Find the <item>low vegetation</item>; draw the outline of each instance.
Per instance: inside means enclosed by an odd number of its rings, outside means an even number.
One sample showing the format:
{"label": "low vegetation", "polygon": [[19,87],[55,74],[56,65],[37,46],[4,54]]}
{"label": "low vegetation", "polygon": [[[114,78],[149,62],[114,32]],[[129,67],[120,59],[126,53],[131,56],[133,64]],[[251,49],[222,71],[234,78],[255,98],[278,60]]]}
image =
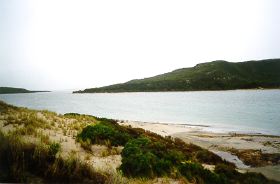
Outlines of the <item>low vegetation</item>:
{"label": "low vegetation", "polygon": [[[127,177],[132,178],[149,178],[164,177],[179,178],[184,177],[186,181],[194,183],[216,184],[235,183],[274,183],[274,181],[270,181],[260,174],[248,173],[242,174],[237,171],[234,165],[221,159],[221,158],[209,151],[192,144],[187,144],[180,139],[168,137],[164,137],[142,129],[136,129],[119,125],[113,120],[95,118],[98,119],[99,123],[85,127],[77,137],[77,140],[81,142],[88,141],[88,145],[95,144],[99,144],[108,145],[108,142],[115,146],[120,145],[124,146],[124,147],[121,153],[122,159],[122,163],[118,169]],[[202,164],[210,164],[215,165],[215,170],[211,171],[203,167]],[[120,136],[118,141],[114,140],[119,136]]]}
{"label": "low vegetation", "polygon": [[60,144],[56,143],[52,143],[48,145],[42,143],[40,144],[36,144],[26,143],[22,141],[19,136],[11,135],[6,136],[0,132],[0,182],[37,182],[38,176],[41,183],[42,182],[78,182],[105,183],[107,177],[95,171],[90,167],[86,164],[82,163],[80,160],[75,157],[71,156],[67,158],[64,158],[58,155],[60,148]]}
{"label": "low vegetation", "polygon": [[[260,174],[250,173],[242,174],[237,171],[234,165],[223,160],[213,153],[207,150],[193,144],[188,144],[177,138],[173,138],[169,136],[163,137],[157,134],[138,128],[133,128],[129,126],[121,126],[115,120],[71,113],[62,115],[47,111],[37,111],[16,107],[0,102],[0,182],[18,182],[37,183],[48,182],[107,183],[152,183],[173,182],[207,184],[218,183],[274,183]],[[210,171],[203,166],[205,164],[215,165],[215,169]],[[104,162],[101,170],[94,167],[99,163]],[[107,162],[112,158],[117,158],[112,162]],[[112,168],[115,163],[114,169],[107,169],[107,167]]]}
{"label": "low vegetation", "polygon": [[118,131],[120,130],[115,129],[111,126],[108,126],[102,122],[95,125],[90,125],[84,128],[82,131],[77,137],[83,141],[85,141],[89,142],[93,144],[105,144],[109,146],[116,146],[123,145],[131,138],[128,133],[122,132]]}
{"label": "low vegetation", "polygon": [[[61,120],[61,116],[49,111],[37,111],[11,106],[0,101],[0,182],[17,182],[38,183],[61,182],[65,183],[72,182],[95,183],[110,183],[107,181],[112,179],[108,174],[100,171],[96,171],[92,166],[86,163],[74,154],[66,154],[62,152],[61,144],[52,140],[48,132],[55,130],[58,123],[63,127],[69,129],[72,125],[71,121],[68,124]],[[68,120],[63,119],[67,123]],[[59,128],[56,132],[59,133]]]}
{"label": "low vegetation", "polygon": [[166,146],[160,142],[154,142],[149,139],[145,137],[139,137],[141,138],[134,139],[128,142],[125,146],[121,154],[122,156],[122,163],[120,167],[124,174],[128,176],[137,177],[141,176],[142,177],[148,177],[152,178],[152,177],[168,175],[173,172],[177,172],[176,171],[175,167],[179,165],[183,161],[186,159],[183,153],[174,149],[168,150]]}

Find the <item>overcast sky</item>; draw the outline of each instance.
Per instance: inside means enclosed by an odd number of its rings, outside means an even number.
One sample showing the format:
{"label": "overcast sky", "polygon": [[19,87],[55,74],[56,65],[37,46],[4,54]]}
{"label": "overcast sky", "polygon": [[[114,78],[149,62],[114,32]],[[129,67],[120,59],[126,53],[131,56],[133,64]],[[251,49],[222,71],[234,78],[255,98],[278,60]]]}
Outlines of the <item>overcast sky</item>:
{"label": "overcast sky", "polygon": [[182,0],[103,0],[99,1],[83,0],[0,0],[0,86],[22,87],[34,90],[48,90],[81,89],[112,84],[127,81],[131,79],[147,77],[171,71],[178,68],[194,66],[198,63],[221,59],[236,62],[241,61],[280,57],[280,0],[207,0],[203,1],[197,0],[190,1]]}

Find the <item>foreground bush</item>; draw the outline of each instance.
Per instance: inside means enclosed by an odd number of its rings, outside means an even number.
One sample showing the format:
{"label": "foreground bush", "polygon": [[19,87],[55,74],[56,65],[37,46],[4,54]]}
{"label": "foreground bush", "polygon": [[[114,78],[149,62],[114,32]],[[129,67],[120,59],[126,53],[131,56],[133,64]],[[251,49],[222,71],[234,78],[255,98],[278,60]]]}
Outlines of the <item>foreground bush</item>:
{"label": "foreground bush", "polygon": [[217,164],[214,171],[209,170],[204,168],[200,163],[194,160],[190,160],[179,150],[175,149],[171,149],[165,144],[163,142],[153,141],[146,137],[140,137],[136,139],[131,139],[125,146],[121,154],[122,156],[122,163],[119,169],[122,171],[125,176],[132,177],[140,177],[149,178],[167,176],[178,177],[182,176],[186,178],[189,182],[193,183],[202,184],[261,184],[259,183],[267,184],[280,183],[273,181],[269,180],[261,174],[251,173],[247,173],[243,174],[236,171],[235,166],[230,164],[224,163]]}
{"label": "foreground bush", "polygon": [[189,162],[185,162],[179,165],[181,166],[178,167],[181,174],[186,177],[189,181],[193,181],[195,183],[215,184],[224,184],[228,183],[228,181],[226,177],[222,175],[217,174],[206,169],[204,169],[202,165],[198,163]]}
{"label": "foreground bush", "polygon": [[223,164],[219,164],[215,166],[215,173],[216,173],[225,178],[227,178],[227,182],[235,184],[235,183],[250,184],[271,184],[280,183],[280,182],[273,181],[269,180],[259,173],[245,173],[243,174],[238,172],[231,166]]}
{"label": "foreground bush", "polygon": [[166,146],[159,142],[153,142],[147,138],[142,137],[140,138],[134,139],[128,142],[125,146],[122,152],[122,163],[120,167],[124,174],[128,176],[132,176],[153,177],[158,176],[169,175],[181,161],[185,159],[184,155],[180,152],[175,150],[168,150]]}

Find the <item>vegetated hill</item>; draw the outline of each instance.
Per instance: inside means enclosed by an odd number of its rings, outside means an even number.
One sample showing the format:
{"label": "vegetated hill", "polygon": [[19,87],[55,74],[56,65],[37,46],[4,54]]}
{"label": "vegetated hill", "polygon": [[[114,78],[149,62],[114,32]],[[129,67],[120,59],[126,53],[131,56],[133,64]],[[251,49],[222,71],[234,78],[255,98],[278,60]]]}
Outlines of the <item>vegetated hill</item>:
{"label": "vegetated hill", "polygon": [[22,93],[28,93],[43,92],[50,92],[48,91],[32,91],[22,88],[5,87],[4,87],[0,87],[0,94],[7,94]]}
{"label": "vegetated hill", "polygon": [[111,92],[126,92],[157,91],[184,91],[207,90],[223,90],[242,89],[265,88],[280,88],[280,59],[267,59],[269,60],[250,61],[235,63],[220,60],[206,63],[202,63],[190,68],[183,68],[167,73],[148,78],[133,80],[127,82],[98,88],[92,88],[81,91],[76,91],[73,93],[88,93]]}

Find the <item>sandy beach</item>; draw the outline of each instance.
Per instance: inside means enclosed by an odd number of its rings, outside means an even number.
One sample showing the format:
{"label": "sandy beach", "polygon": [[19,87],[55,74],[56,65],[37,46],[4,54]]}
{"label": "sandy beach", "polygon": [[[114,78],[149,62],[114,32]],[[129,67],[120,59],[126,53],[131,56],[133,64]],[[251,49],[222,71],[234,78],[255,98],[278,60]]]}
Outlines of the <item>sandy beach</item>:
{"label": "sandy beach", "polygon": [[280,181],[280,162],[279,157],[272,161],[257,160],[257,159],[250,163],[250,158],[254,159],[257,153],[259,154],[256,158],[261,158],[259,155],[268,155],[271,156],[280,153],[280,136],[265,135],[259,134],[248,134],[226,133],[218,133],[203,131],[201,127],[197,126],[183,125],[179,124],[163,123],[154,123],[134,121],[119,121],[119,124],[136,128],[142,128],[149,131],[159,134],[163,136],[170,136],[179,138],[183,140],[188,143],[192,143],[200,146],[204,148],[208,149],[218,155],[224,159],[233,163],[239,168],[240,172],[244,172],[249,171],[259,172],[263,174],[269,178],[274,179]]}

